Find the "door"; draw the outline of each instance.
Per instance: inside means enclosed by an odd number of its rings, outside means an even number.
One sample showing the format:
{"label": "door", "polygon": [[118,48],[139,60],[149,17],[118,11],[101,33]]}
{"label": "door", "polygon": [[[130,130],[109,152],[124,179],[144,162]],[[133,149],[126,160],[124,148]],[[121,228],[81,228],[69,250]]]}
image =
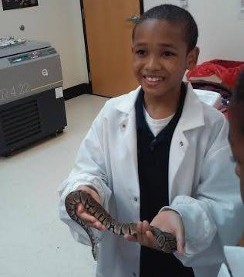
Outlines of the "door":
{"label": "door", "polygon": [[131,17],[140,15],[142,9],[142,1],[138,0],[83,0],[83,13],[83,20],[87,49],[88,68],[90,81],[92,86],[92,93],[99,95],[109,97],[117,96],[125,93],[137,87],[138,84],[133,75],[132,68],[131,37],[134,23]]}

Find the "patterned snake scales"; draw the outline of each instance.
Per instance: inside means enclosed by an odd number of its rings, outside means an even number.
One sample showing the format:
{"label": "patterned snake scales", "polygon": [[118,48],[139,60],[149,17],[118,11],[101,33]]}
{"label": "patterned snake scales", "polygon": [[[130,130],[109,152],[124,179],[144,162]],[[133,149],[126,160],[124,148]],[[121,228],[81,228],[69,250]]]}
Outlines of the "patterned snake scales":
{"label": "patterned snake scales", "polygon": [[[108,230],[115,234],[119,235],[123,235],[128,234],[136,237],[136,223],[120,223],[113,219],[104,208],[87,193],[81,190],[77,190],[72,192],[68,194],[65,200],[65,204],[67,212],[71,218],[81,226],[85,230],[88,235],[92,245],[92,253],[95,260],[97,259],[97,246],[96,239],[90,227],[87,226],[84,221],[77,216],[76,212],[76,208],[77,204],[82,203],[87,212],[94,216],[97,220],[101,222]],[[170,233],[164,232],[159,229],[155,227],[151,226],[150,230],[153,234],[159,247],[163,252],[167,253],[171,253],[176,251],[176,240],[174,236]]]}

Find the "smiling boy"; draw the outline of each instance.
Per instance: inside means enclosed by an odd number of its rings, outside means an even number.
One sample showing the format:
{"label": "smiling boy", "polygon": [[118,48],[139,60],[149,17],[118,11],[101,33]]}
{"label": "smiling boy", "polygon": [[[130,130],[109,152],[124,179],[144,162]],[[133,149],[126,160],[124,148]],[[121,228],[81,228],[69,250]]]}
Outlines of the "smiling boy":
{"label": "smiling boy", "polygon": [[[99,249],[97,267],[97,277],[115,276],[120,277],[169,277],[215,277],[224,258],[222,243],[231,244],[236,243],[240,231],[232,226],[240,220],[236,211],[241,207],[237,178],[234,173],[234,166],[230,159],[231,152],[228,140],[228,123],[219,111],[201,102],[193,91],[191,84],[182,82],[185,71],[196,65],[199,51],[197,46],[198,30],[196,23],[188,11],[173,5],[161,5],[151,9],[144,13],[134,28],[132,40],[133,71],[141,86],[132,92],[109,100],[99,113],[81,144],[73,170],[60,188],[60,218],[68,225],[75,239],[81,243],[88,244],[87,236],[83,229],[68,217],[64,204],[67,194],[75,190],[85,190],[94,198],[115,218],[120,222],[137,222],[137,238],[127,235],[123,237],[114,235],[104,229],[101,223],[88,213],[80,202],[76,211],[78,216],[93,228],[99,242]],[[155,240],[148,225],[157,226],[160,230],[172,233],[177,238],[177,253],[167,255],[155,247]]]}

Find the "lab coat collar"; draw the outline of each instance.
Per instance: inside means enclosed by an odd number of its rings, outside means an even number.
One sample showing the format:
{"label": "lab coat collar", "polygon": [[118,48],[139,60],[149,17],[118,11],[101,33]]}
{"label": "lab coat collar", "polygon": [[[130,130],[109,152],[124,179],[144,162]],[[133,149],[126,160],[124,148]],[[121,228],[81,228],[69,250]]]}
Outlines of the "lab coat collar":
{"label": "lab coat collar", "polygon": [[127,94],[120,96],[123,97],[123,101],[121,101],[118,103],[117,108],[120,112],[128,114],[130,113],[133,108],[134,110],[136,100],[140,91],[141,87],[140,85],[138,88],[132,91]]}
{"label": "lab coat collar", "polygon": [[[203,110],[201,102],[197,95],[194,92],[192,87],[190,83],[186,82],[187,90],[184,107],[182,113],[181,119],[180,119],[179,123],[181,126],[182,131],[184,131],[196,128],[204,125],[204,121]],[[126,95],[121,96],[125,96],[124,101],[120,101],[120,102],[117,106],[117,108],[120,112],[128,114],[134,109],[136,100],[138,95],[141,88],[141,86],[140,85],[137,89],[132,91]]]}
{"label": "lab coat collar", "polygon": [[184,131],[190,130],[192,129],[203,126],[204,124],[204,116],[203,109],[201,101],[198,96],[194,93],[193,89],[190,83],[186,83],[187,87],[187,92],[181,118],[178,125],[179,125],[183,132]]}

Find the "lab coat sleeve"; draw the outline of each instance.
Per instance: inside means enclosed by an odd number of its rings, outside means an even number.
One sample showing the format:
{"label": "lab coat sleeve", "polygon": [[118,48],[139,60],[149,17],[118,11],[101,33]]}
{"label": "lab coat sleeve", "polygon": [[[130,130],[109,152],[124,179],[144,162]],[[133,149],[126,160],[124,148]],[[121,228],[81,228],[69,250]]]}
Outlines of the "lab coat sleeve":
{"label": "lab coat sleeve", "polygon": [[[232,277],[230,276],[237,277],[243,277],[244,267],[244,262],[243,264],[244,258],[244,249],[243,247],[229,246],[225,246],[224,249],[226,257],[227,262],[222,264],[220,270],[218,274],[218,277]],[[228,273],[231,272],[232,274]],[[227,266],[228,264],[228,268]]]}
{"label": "lab coat sleeve", "polygon": [[180,214],[182,218],[185,230],[185,256],[177,256],[186,266],[203,266],[220,263],[224,260],[223,247],[224,244],[231,245],[235,244],[240,236],[243,224],[243,208],[240,195],[238,178],[234,175],[234,164],[231,160],[232,155],[228,141],[227,142],[228,133],[226,124],[223,125],[204,158],[201,170],[200,182],[193,187],[192,196],[183,195],[179,195],[175,197],[170,206]]}
{"label": "lab coat sleeve", "polygon": [[[59,205],[59,213],[60,219],[68,225],[75,240],[85,244],[90,245],[90,242],[86,233],[83,228],[70,218],[65,209],[65,198],[70,192],[76,190],[79,185],[89,185],[95,188],[100,196],[101,203],[107,210],[111,191],[107,185],[108,183],[108,178],[106,172],[106,161],[104,153],[103,140],[103,117],[104,107],[94,121],[90,129],[81,144],[77,154],[75,164],[69,176],[61,185],[59,189],[60,200]],[[102,237],[102,232],[95,229],[93,230],[98,242]]]}

